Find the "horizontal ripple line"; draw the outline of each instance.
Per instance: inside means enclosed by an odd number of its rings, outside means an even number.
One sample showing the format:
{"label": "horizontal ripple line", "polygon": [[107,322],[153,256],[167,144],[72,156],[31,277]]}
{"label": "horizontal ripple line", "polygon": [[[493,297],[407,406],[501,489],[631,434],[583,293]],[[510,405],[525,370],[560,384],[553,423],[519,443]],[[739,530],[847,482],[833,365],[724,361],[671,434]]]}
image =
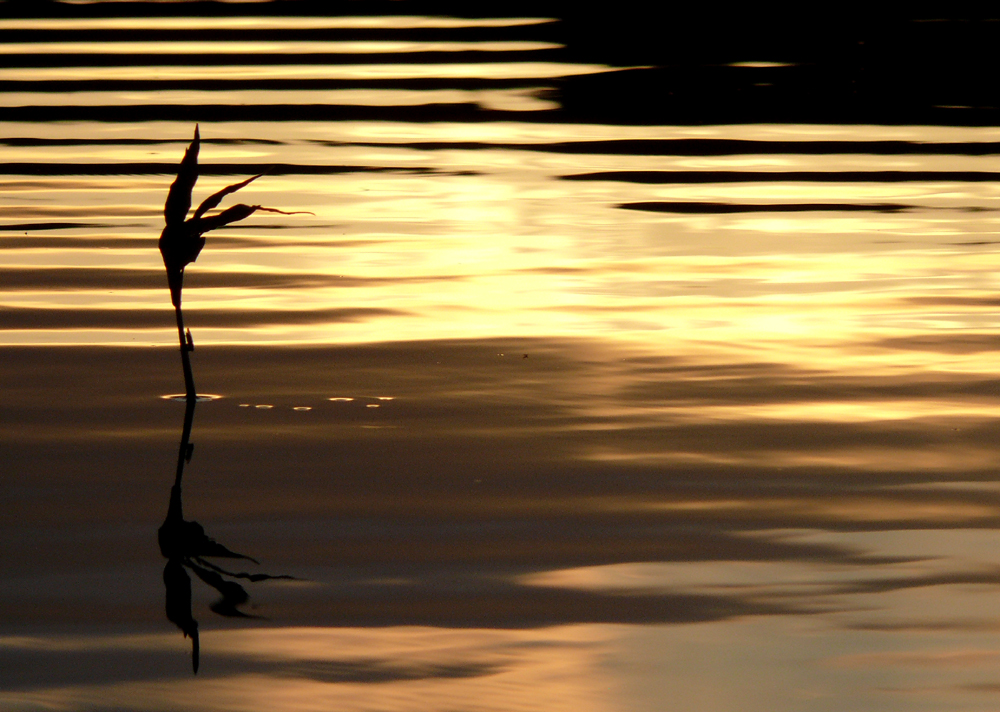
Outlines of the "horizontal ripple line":
{"label": "horizontal ripple line", "polygon": [[704,202],[636,202],[619,204],[617,207],[629,210],[685,214],[718,214],[741,213],[782,212],[868,212],[891,213],[920,208],[921,206],[889,203],[864,204],[824,203],[781,204],[743,204]]}
{"label": "horizontal ripple line", "polygon": [[[174,328],[174,314],[170,309],[113,309],[83,308],[77,309],[0,307],[0,330],[61,329],[125,329]],[[393,309],[351,307],[314,310],[256,310],[222,309],[208,310],[184,309],[189,325],[216,328],[250,328],[267,325],[337,323],[354,322],[385,316],[405,316],[407,312]],[[165,303],[169,306],[169,298],[164,287]]]}
{"label": "horizontal ripple line", "polygon": [[[473,175],[469,171],[449,172],[434,168],[409,166],[387,167],[348,165],[324,165],[239,163],[241,164],[205,164],[198,166],[201,176],[212,175],[219,176],[244,175],[248,173],[263,173],[269,175],[333,175],[349,173],[392,173],[426,175]],[[177,163],[35,163],[13,162],[0,164],[0,175],[172,175],[177,173]]]}
{"label": "horizontal ripple line", "polygon": [[156,104],[152,105],[77,106],[36,106],[0,107],[0,122],[27,122],[88,121],[102,123],[136,123],[156,121],[213,122],[238,122],[249,121],[272,122],[307,121],[399,121],[419,123],[434,122],[478,123],[493,121],[516,121],[535,122],[553,111],[484,109],[479,103],[451,103],[447,104],[424,104],[408,106],[362,106],[319,104],[191,105]]}
{"label": "horizontal ripple line", "polygon": [[[175,144],[188,144],[190,136],[183,139],[169,138],[152,138],[148,139],[119,137],[113,138],[104,138],[96,137],[78,138],[68,137],[50,138],[28,137],[23,136],[0,138],[0,145],[15,147],[86,146],[147,146]],[[221,145],[287,145],[284,141],[259,138],[206,138],[202,137],[199,142],[203,146],[208,144]]]}
{"label": "horizontal ripple line", "polygon": [[[247,90],[235,88],[222,94],[229,105],[250,107],[261,104],[304,105],[318,105],[342,107],[390,107],[394,110],[401,110],[406,107],[477,105],[487,110],[510,111],[550,110],[559,106],[546,97],[551,95],[551,88],[542,86],[510,90],[494,88],[473,90],[449,89],[428,90],[370,89],[276,90]],[[197,105],[217,100],[219,93],[179,89],[159,89],[125,92],[89,92],[73,91],[72,106],[128,106],[158,104],[177,106]],[[4,100],[8,106],[31,106],[37,109],[46,106],[66,106],[65,94],[48,92],[7,93]]]}
{"label": "horizontal ripple line", "polygon": [[118,54],[74,53],[2,54],[4,69],[33,68],[106,67],[179,66],[185,67],[299,65],[390,65],[419,63],[425,65],[559,62],[558,55],[563,52],[560,48],[504,51],[485,50],[432,51],[377,53],[336,53],[322,52],[254,53],[232,52],[208,53],[148,53]]}
{"label": "horizontal ripple line", "polygon": [[610,139],[603,140],[544,143],[415,141],[411,142],[359,142],[341,143],[316,141],[328,145],[345,145],[402,148],[417,150],[527,150],[539,152],[578,155],[665,156],[798,155],[934,155],[979,156],[1000,154],[1000,142],[947,142],[935,143],[903,141],[773,141],[730,139]]}
{"label": "horizontal ripple line", "polygon": [[[663,172],[631,171],[563,175],[559,179],[582,181],[609,181],[645,184],[685,184],[751,182],[888,182],[987,182],[1000,181],[1000,172],[988,171],[773,171],[669,171]],[[450,172],[430,167],[412,166],[386,166],[239,163],[235,164],[208,164],[200,167],[202,175],[228,176],[249,173],[265,173],[269,175],[333,175],[347,173],[392,173],[426,175],[476,175],[469,171]],[[39,163],[11,162],[0,164],[0,175],[159,175],[176,173],[176,163]]]}
{"label": "horizontal ripple line", "polygon": [[727,139],[627,139],[623,140],[566,142],[529,147],[534,150],[572,154],[679,156],[781,155],[839,155],[843,154],[882,155],[962,155],[975,156],[1000,154],[1000,142],[935,143],[903,141],[775,141]]}
{"label": "horizontal ripple line", "polygon": [[[115,226],[108,223],[61,222],[40,222],[36,223],[0,224],[0,231],[31,231],[54,230],[86,228],[110,228]],[[7,241],[4,239],[4,246],[9,246]],[[8,285],[0,284],[0,289]]]}
{"label": "horizontal ripple line", "polygon": [[818,155],[842,154],[895,155],[987,155],[1000,154],[1000,142],[938,143],[898,141],[764,141],[726,139],[679,139],[675,140],[629,140],[612,143],[618,145],[602,146],[600,142],[583,142],[563,144],[553,149],[573,153],[579,152],[588,153],[614,149],[614,154],[623,151],[628,154],[647,155],[673,155],[694,156],[717,155],[760,155],[783,154]]}
{"label": "horizontal ripple line", "polygon": [[273,90],[279,91],[357,89],[404,89],[409,90],[464,89],[468,90],[536,87],[539,82],[549,78],[536,76],[414,77],[373,76],[369,78],[333,77],[297,77],[179,78],[133,79],[129,78],[81,79],[0,79],[0,93],[56,93],[67,92],[183,90],[190,91]]}
{"label": "horizontal ripple line", "polygon": [[[433,151],[442,150],[515,150],[574,155],[657,156],[805,155],[922,155],[977,156],[1000,155],[1000,142],[933,143],[904,141],[766,141],[727,139],[611,139],[607,140],[523,143],[474,141],[410,141],[394,142],[362,141],[330,141],[314,139],[313,143],[330,147],[353,146]],[[42,138],[22,136],[18,137],[0,137],[0,145],[24,147],[30,146],[155,145],[183,143],[175,138]],[[284,145],[282,141],[259,138],[202,138],[202,144],[247,144]],[[142,91],[155,91],[150,86]],[[0,82],[0,93],[4,89]]]}
{"label": "horizontal ripple line", "polygon": [[[135,269],[88,267],[16,268],[0,267],[0,292],[55,290],[60,291],[109,290],[166,290],[166,272],[162,269]],[[281,289],[360,288],[444,281],[454,282],[462,277],[442,274],[406,277],[367,277],[313,273],[280,273],[193,271],[186,275],[185,286],[190,289]],[[149,248],[151,252],[156,249],[155,234],[139,246]]]}
{"label": "horizontal ripple line", "polygon": [[624,182],[642,184],[681,184],[751,182],[807,182],[880,183],[941,181],[946,182],[987,182],[1000,181],[1000,172],[987,171],[763,171],[611,171],[559,176],[562,180]]}
{"label": "horizontal ripple line", "polygon": [[46,17],[40,18],[33,8],[17,5],[5,9],[7,17],[0,26],[18,32],[28,33],[54,31],[87,32],[116,31],[139,32],[151,30],[155,32],[213,32],[218,30],[245,32],[316,31],[324,33],[343,31],[390,33],[399,32],[409,35],[426,31],[447,32],[478,31],[524,32],[555,23],[555,18],[531,16],[511,16],[470,18],[439,15],[398,15],[389,13],[372,15],[313,15],[307,13],[289,14],[290,3],[274,6],[278,14],[268,12],[258,4],[256,10],[261,14],[227,13],[193,16],[186,8],[175,14],[164,12],[170,5],[154,1],[134,4],[129,15],[122,17],[119,9],[91,5],[83,16],[78,8],[59,7],[47,8]]}
{"label": "horizontal ripple line", "polygon": [[539,59],[533,61],[503,61],[494,56],[490,62],[394,63],[376,63],[283,62],[265,65],[261,64],[233,63],[151,65],[147,63],[132,65],[123,64],[78,66],[68,65],[11,68],[0,63],[0,81],[80,81],[132,79],[137,81],[160,80],[257,80],[263,78],[297,80],[306,79],[325,80],[432,79],[521,78],[552,79],[584,74],[614,73],[614,68],[601,64],[577,64]]}
{"label": "horizontal ripple line", "polygon": [[[191,27],[191,23],[173,28],[154,26],[117,27],[92,27],[93,21],[78,19],[67,27],[26,27],[10,28],[10,22],[0,22],[0,43],[74,42],[79,41],[104,42],[161,42],[178,40],[206,42],[252,41],[307,41],[376,42],[380,41],[433,42],[550,41],[557,35],[554,22],[539,19],[532,24],[484,26],[424,27],[314,27],[276,26],[275,20],[285,18],[267,18],[271,21],[256,27],[239,26]],[[156,26],[162,22],[164,18],[156,18]]]}
{"label": "horizontal ripple line", "polygon": [[22,55],[35,58],[53,55],[127,55],[131,57],[152,56],[219,55],[254,56],[258,55],[293,56],[328,55],[337,57],[357,55],[396,56],[433,54],[494,52],[503,53],[526,53],[560,49],[560,43],[512,40],[467,42],[452,40],[432,42],[408,40],[387,41],[370,39],[353,41],[333,40],[281,40],[232,37],[228,40],[203,41],[190,39],[183,36],[154,41],[142,41],[122,37],[117,41],[99,41],[83,36],[73,40],[58,42],[35,42],[24,40],[17,42],[0,43],[0,56]]}

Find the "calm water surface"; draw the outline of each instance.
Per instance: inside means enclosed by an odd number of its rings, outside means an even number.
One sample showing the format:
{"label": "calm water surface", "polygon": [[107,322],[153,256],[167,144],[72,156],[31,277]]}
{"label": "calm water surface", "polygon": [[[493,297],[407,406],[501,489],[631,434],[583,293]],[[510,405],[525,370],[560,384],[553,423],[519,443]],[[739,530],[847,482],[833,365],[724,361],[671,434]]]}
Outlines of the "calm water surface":
{"label": "calm water surface", "polygon": [[[242,18],[246,30],[310,31],[309,39],[142,40],[129,32],[219,27],[220,20],[0,20],[0,29],[36,33],[0,46],[0,185],[1,555],[0,608],[0,708],[14,710],[707,710],[992,710],[1000,690],[1000,564],[998,239],[1000,129],[861,125],[602,125],[563,121],[555,88],[561,77],[598,75],[616,68],[567,60],[541,19],[402,18]],[[167,510],[185,407],[163,396],[184,391],[173,316],[157,244],[165,196],[197,121],[203,140],[195,201],[256,172],[269,171],[234,198],[305,215],[258,214],[213,234],[186,277],[185,318],[197,346],[191,357],[199,392],[222,397],[197,405],[184,481],[185,512],[218,541],[261,562],[250,570],[296,577],[247,583],[250,618],[222,618],[208,609],[217,592],[194,579],[192,613],[201,626],[201,670],[191,676],[191,644],[166,618],[157,530]],[[336,38],[346,28],[371,37]]]}

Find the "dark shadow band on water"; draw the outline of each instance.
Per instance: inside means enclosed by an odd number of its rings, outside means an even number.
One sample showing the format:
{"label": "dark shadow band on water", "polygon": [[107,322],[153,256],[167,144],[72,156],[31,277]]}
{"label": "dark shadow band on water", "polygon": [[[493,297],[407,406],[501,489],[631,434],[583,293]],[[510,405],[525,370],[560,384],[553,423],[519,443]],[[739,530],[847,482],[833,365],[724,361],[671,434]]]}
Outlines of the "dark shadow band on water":
{"label": "dark shadow band on water", "polygon": [[[160,309],[139,310],[127,309],[40,309],[0,306],[0,330],[44,329],[146,329],[163,327],[167,311]],[[223,328],[249,328],[273,325],[301,325],[331,323],[352,323],[385,316],[406,316],[408,312],[384,308],[347,307],[313,310],[186,310],[198,327]]]}
{"label": "dark shadow band on water", "polygon": [[[224,650],[213,651],[211,660],[200,676],[217,679],[233,675],[265,675],[273,679],[307,680],[325,683],[381,684],[393,682],[484,677],[503,671],[503,664],[472,661],[427,663],[392,657],[356,656],[350,654],[336,655],[331,659],[267,659],[263,657],[235,655]],[[46,670],[47,683],[57,686],[116,684],[168,680],[174,676],[176,668],[176,653],[172,651],[65,650],[0,649],[1,680],[5,691],[32,690],[37,686],[38,669]]]}
{"label": "dark shadow band on water", "polygon": [[[48,290],[109,289],[162,289],[165,282],[162,270],[125,269],[90,267],[69,268],[23,269],[0,267],[0,281],[4,291],[41,289]],[[461,281],[463,277],[447,275],[433,275],[409,277],[363,277],[308,273],[282,274],[247,272],[195,272],[185,276],[188,288],[301,289],[338,287],[346,288]],[[150,247],[153,240],[143,241],[122,240],[117,243],[109,240],[102,246]],[[52,238],[43,238],[28,245],[39,247]],[[389,310],[382,313],[400,314],[404,312]],[[9,240],[2,237],[2,244],[9,247]],[[60,246],[72,246],[76,241],[71,238],[69,244]],[[213,237],[213,243],[219,243],[219,238]]]}
{"label": "dark shadow band on water", "polygon": [[4,68],[157,66],[202,67],[239,65],[244,66],[329,65],[333,66],[367,64],[378,65],[411,64],[431,65],[446,64],[475,64],[545,62],[556,62],[563,58],[560,48],[514,51],[417,51],[410,53],[266,53],[199,53],[181,54],[156,52],[112,53],[69,53],[7,54],[4,58]]}
{"label": "dark shadow band on water", "polygon": [[862,183],[933,182],[991,182],[1000,181],[1000,172],[989,171],[745,171],[609,171],[559,176],[563,180],[623,182],[641,184],[683,184],[769,182],[829,182]]}
{"label": "dark shadow band on water", "polygon": [[[41,248],[76,249],[146,249],[156,242],[156,238],[123,237],[84,235],[55,235],[45,230],[36,234],[6,235],[1,238],[6,249],[37,249]],[[217,235],[212,238],[216,246],[229,248],[242,247],[252,248],[279,247],[286,250],[296,248],[315,249],[318,243],[331,244],[320,239],[295,239],[288,237],[260,238]],[[353,240],[336,240],[333,244],[341,248],[368,247],[384,247],[389,240],[373,238]],[[310,223],[306,229],[342,229],[342,225]],[[458,277],[447,276],[443,277],[433,277],[429,280],[414,278],[423,281],[435,281],[439,279],[458,279]],[[258,231],[271,229],[268,225],[258,223],[253,228]],[[247,274],[249,284],[258,284],[253,274]],[[345,284],[353,286],[353,278],[345,277]],[[297,228],[291,226],[281,226],[283,230],[293,231]],[[31,280],[16,279],[22,286]],[[124,227],[144,227],[128,225]],[[208,283],[198,283],[203,286]]]}
{"label": "dark shadow band on water", "polygon": [[317,144],[331,146],[362,146],[386,148],[403,148],[415,150],[520,150],[544,153],[579,155],[663,156],[796,155],[949,155],[975,156],[1000,154],[1000,142],[960,142],[862,141],[854,140],[832,141],[777,141],[725,139],[608,139],[610,140],[525,143],[460,141],[450,142],[441,141],[403,142],[344,142],[313,140]]}
{"label": "dark shadow band on water", "polygon": [[724,139],[639,139],[633,140],[587,141],[535,145],[529,144],[522,146],[527,149],[545,152],[577,154],[692,156],[765,155],[842,155],[991,155],[1000,154],[1000,142],[962,142],[870,141],[847,140],[841,141],[779,141]]}
{"label": "dark shadow band on water", "polygon": [[[473,171],[443,171],[431,167],[415,166],[388,166],[289,164],[278,163],[272,164],[238,164],[218,163],[201,167],[201,175],[226,176],[250,173],[265,173],[270,176],[291,175],[334,175],[356,173],[385,173],[415,175],[476,175]],[[0,175],[59,176],[64,175],[161,175],[175,173],[176,165],[164,163],[43,163],[0,163]]]}
{"label": "dark shadow band on water", "polygon": [[[640,184],[685,184],[763,182],[841,182],[845,183],[950,182],[1000,182],[1000,171],[606,171],[558,176],[562,180],[624,182]],[[353,173],[386,173],[416,175],[477,175],[470,171],[442,171],[429,167],[398,166],[394,167],[378,167],[357,165],[263,164],[248,163],[244,164],[216,164],[203,167],[203,175],[226,176],[257,172],[273,175],[335,175]],[[172,173],[175,167],[161,163],[18,163],[0,163],[0,175],[159,175]]]}
{"label": "dark shadow band on water", "polygon": [[[226,104],[139,104],[95,106],[81,105],[0,107],[0,122],[40,122],[89,121],[104,123],[136,123],[168,121],[214,123],[247,121],[251,117],[254,122],[347,121],[384,121],[417,123],[448,122],[475,124],[498,122],[520,122],[538,124],[668,125],[767,124],[799,124],[989,126],[1000,124],[1000,109],[989,108],[961,110],[932,106],[904,112],[862,112],[833,114],[822,111],[790,115],[777,110],[754,112],[722,111],[685,116],[657,110],[653,107],[624,108],[608,115],[589,113],[566,105],[560,93],[552,96],[563,108],[528,110],[500,110],[487,108],[478,103],[432,103],[410,106],[368,106],[325,104],[255,104],[251,106]],[[530,83],[536,87],[541,80],[536,78]]]}
{"label": "dark shadow band on water", "polygon": [[[613,139],[597,141],[538,142],[532,143],[471,141],[408,141],[400,142],[311,140],[306,142],[327,147],[368,147],[425,151],[479,151],[502,150],[573,155],[661,156],[801,155],[806,156],[845,155],[912,155],[987,156],[1000,154],[1000,142],[948,142],[870,141],[847,140],[839,141],[769,141],[718,139]],[[177,138],[107,138],[79,139],[67,137],[47,138],[20,136],[0,139],[0,144],[13,147],[112,146],[144,146],[178,143]],[[282,141],[248,137],[206,140],[205,144],[232,145],[250,144],[283,145]],[[378,167],[352,167],[358,170],[386,170]],[[204,166],[202,171],[208,174],[219,167]],[[158,167],[165,164],[143,164]]]}
{"label": "dark shadow band on water", "polygon": [[236,79],[219,78],[97,79],[64,80],[58,79],[0,79],[0,92],[39,92],[44,93],[122,91],[154,91],[175,90],[225,92],[235,90],[278,90],[282,91],[354,89],[399,90],[427,90],[444,89],[475,90],[535,88],[547,78],[529,77],[428,77],[305,78],[279,78],[251,77]]}
{"label": "dark shadow band on water", "polygon": [[[597,141],[538,142],[534,143],[469,141],[423,141],[411,142],[339,141],[312,139],[309,143],[331,147],[355,146],[428,151],[447,150],[479,151],[484,150],[511,150],[574,155],[666,156],[800,155],[922,155],[977,156],[1000,155],[1000,142],[987,141],[979,142],[854,141],[778,141],[723,139],[613,139]],[[78,139],[69,137],[47,138],[22,136],[0,138],[0,145],[19,147],[95,146],[99,145],[138,146],[173,144],[178,142],[176,138],[100,138]],[[205,140],[203,144],[234,145],[246,144],[283,145],[283,141],[249,137]],[[266,88],[286,89],[297,82],[281,80]],[[7,91],[45,91],[45,88],[31,89],[11,86]],[[128,86],[89,89],[94,91],[138,88]],[[195,82],[178,82],[178,88],[191,89],[188,84],[200,84]],[[53,86],[50,91],[59,92],[69,90],[68,86]],[[234,88],[228,84],[205,89],[225,90]],[[72,82],[74,91],[80,90],[77,85],[86,82]],[[5,82],[0,82],[0,91],[4,91]]]}
{"label": "dark shadow band on water", "polygon": [[[84,138],[61,137],[55,138],[47,138],[23,136],[0,138],[0,145],[16,147],[85,146],[154,146],[180,143],[176,138],[102,138],[98,137]],[[205,140],[202,144],[219,145],[286,145],[284,141],[252,137],[236,138]],[[4,89],[0,85],[0,93]]]}
{"label": "dark shadow band on water", "polygon": [[[819,15],[820,11],[790,14],[747,7],[720,13],[707,6],[632,2],[602,13],[565,3],[512,1],[501,3],[364,3],[364,13],[385,18],[402,13],[446,17],[517,17],[552,18],[557,21],[528,27],[420,29],[301,31],[270,29],[242,34],[239,39],[342,38],[429,40],[533,39],[563,45],[565,49],[504,53],[476,53],[496,57],[556,57],[569,62],[631,68],[624,76],[593,75],[558,79],[562,120],[617,124],[806,123],[996,125],[999,103],[995,87],[981,78],[990,75],[994,62],[987,48],[997,45],[998,27],[990,19],[946,12],[892,11]],[[315,15],[332,13],[326,6],[291,1],[278,3],[7,3],[9,17],[130,17]],[[237,36],[232,30],[162,31],[150,27],[134,37],[216,42]],[[79,33],[10,35],[13,41],[41,37],[109,42],[129,35],[82,29]],[[246,62],[289,62],[373,61],[357,56],[299,54],[267,59],[247,55]],[[409,57],[452,62],[462,54],[396,53],[373,55],[381,63],[403,61]],[[39,55],[7,56],[10,62],[63,67],[72,56]],[[229,61],[216,55],[174,55],[168,61],[199,63]],[[76,60],[90,64],[135,61],[125,57],[78,55]],[[151,61],[156,55],[139,55],[142,61]],[[221,119],[200,115],[202,121]]]}
{"label": "dark shadow band on water", "polygon": [[214,123],[248,121],[262,122],[339,121],[401,121],[417,123],[438,122],[482,123],[502,121],[534,122],[566,120],[566,116],[557,116],[557,112],[544,110],[522,111],[490,110],[477,103],[438,103],[409,106],[366,106],[323,104],[255,104],[251,106],[226,104],[162,104],[83,106],[72,105],[0,107],[0,122],[38,122],[89,121],[105,123],[132,123],[168,121]]}
{"label": "dark shadow band on water", "polygon": [[921,206],[888,203],[868,204],[811,203],[801,204],[744,204],[701,202],[638,202],[621,204],[616,207],[630,210],[652,212],[686,214],[773,213],[822,212],[862,212],[895,213],[919,208]]}
{"label": "dark shadow band on water", "polygon": [[[63,222],[42,222],[38,223],[20,223],[0,225],[0,231],[4,232],[15,231],[20,231],[24,232],[31,231],[57,230],[68,229],[93,228],[116,228],[121,226],[108,223]],[[5,240],[3,244],[6,247],[10,247],[9,243]]]}
{"label": "dark shadow band on water", "polygon": [[64,28],[0,29],[0,43],[47,42],[156,42],[181,40],[193,42],[304,41],[344,42],[389,42],[393,41],[428,42],[555,41],[557,22],[539,21],[534,23],[491,26],[419,27],[303,27],[293,28],[271,27],[241,27],[227,28],[189,27],[173,29],[161,29],[154,27],[68,29]]}

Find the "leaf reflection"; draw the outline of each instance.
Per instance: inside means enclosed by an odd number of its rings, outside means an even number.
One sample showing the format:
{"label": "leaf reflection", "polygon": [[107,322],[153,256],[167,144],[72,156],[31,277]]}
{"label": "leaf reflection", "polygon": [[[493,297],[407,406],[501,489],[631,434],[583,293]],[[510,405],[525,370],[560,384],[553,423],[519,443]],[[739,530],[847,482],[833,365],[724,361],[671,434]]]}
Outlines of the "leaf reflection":
{"label": "leaf reflection", "polygon": [[[293,579],[291,576],[229,571],[207,560],[211,558],[243,559],[257,563],[252,557],[234,552],[207,535],[201,524],[184,519],[182,500],[182,480],[185,464],[190,462],[194,447],[190,439],[197,398],[186,398],[185,415],[178,455],[176,478],[172,488],[167,516],[157,533],[161,553],[167,560],[163,575],[166,592],[166,615],[192,642],[192,663],[194,673],[198,671],[200,646],[197,620],[193,618],[191,582],[188,569],[222,596],[209,607],[219,615],[231,617],[251,617],[238,608],[250,600],[245,588],[232,579],[241,579],[253,582],[272,579]],[[181,351],[186,363],[189,357],[183,344]]]}

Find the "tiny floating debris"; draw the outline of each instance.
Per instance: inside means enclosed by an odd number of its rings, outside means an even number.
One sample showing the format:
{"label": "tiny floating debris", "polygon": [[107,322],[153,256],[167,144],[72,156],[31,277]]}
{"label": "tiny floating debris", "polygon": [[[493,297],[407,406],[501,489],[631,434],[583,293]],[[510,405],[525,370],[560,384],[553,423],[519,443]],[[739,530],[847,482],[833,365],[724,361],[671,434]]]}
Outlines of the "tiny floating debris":
{"label": "tiny floating debris", "polygon": [[300,411],[300,412],[313,410],[312,409],[312,407],[308,406],[297,406],[292,408],[293,411]]}
{"label": "tiny floating debris", "polygon": [[369,408],[378,408],[381,406],[378,404],[367,404],[366,407]]}
{"label": "tiny floating debris", "polygon": [[257,409],[271,409],[275,406],[268,404],[259,404],[254,406]]}
{"label": "tiny floating debris", "polygon": [[327,400],[337,402],[347,402],[352,401],[355,399],[352,397],[332,397]]}

